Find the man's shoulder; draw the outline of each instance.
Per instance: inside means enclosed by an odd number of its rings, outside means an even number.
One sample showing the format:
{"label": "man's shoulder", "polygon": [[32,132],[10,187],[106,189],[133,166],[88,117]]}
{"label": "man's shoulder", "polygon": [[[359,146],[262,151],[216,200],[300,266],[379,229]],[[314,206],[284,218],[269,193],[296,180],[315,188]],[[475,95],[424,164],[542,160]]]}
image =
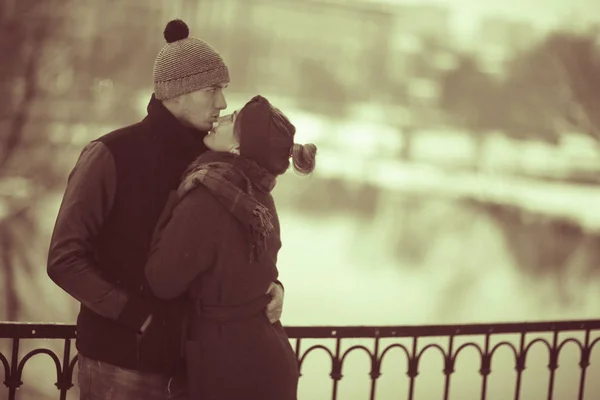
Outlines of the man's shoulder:
{"label": "man's shoulder", "polygon": [[139,141],[142,138],[148,134],[148,129],[147,125],[144,120],[140,121],[140,122],[127,126],[114,130],[94,140],[94,142],[101,142],[110,147],[118,143],[123,143]]}

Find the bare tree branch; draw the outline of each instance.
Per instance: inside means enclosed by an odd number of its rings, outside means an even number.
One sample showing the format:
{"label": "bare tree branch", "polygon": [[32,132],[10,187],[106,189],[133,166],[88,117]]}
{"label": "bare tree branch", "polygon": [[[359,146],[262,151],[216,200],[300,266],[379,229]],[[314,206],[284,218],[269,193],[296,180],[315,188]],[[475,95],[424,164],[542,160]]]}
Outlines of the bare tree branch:
{"label": "bare tree branch", "polygon": [[11,237],[10,232],[5,223],[0,224],[0,261],[3,267],[4,283],[4,295],[6,307],[5,314],[8,321],[16,321],[19,314],[20,305],[19,297],[14,284],[15,280],[15,272],[12,255],[13,247],[12,237]]}
{"label": "bare tree branch", "polygon": [[563,130],[567,129],[578,131],[599,137],[599,127],[595,126],[586,110],[575,94],[574,88],[583,84],[582,80],[586,78],[582,70],[581,65],[577,58],[564,53],[558,55],[555,59],[555,65],[560,77],[557,83],[562,84],[561,91],[562,95],[560,104],[564,107],[563,113],[557,113],[556,123]]}
{"label": "bare tree branch", "polygon": [[47,20],[45,23],[37,25],[32,36],[32,42],[24,69],[25,87],[24,93],[8,128],[6,138],[0,148],[0,175],[2,175],[11,157],[15,152],[23,136],[23,131],[28,119],[28,113],[33,101],[36,97],[38,91],[37,76],[41,54],[41,48],[48,32],[49,23]]}

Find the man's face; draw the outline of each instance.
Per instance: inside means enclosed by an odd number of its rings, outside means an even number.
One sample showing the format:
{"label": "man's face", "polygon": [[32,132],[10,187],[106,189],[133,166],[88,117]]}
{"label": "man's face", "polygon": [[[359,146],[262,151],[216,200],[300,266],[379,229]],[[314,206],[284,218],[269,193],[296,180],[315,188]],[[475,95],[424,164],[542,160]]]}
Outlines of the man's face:
{"label": "man's face", "polygon": [[183,95],[178,99],[179,117],[183,122],[201,131],[209,131],[213,126],[219,116],[221,110],[227,109],[227,105],[223,91],[228,86],[225,84],[220,84],[201,89],[191,93]]}

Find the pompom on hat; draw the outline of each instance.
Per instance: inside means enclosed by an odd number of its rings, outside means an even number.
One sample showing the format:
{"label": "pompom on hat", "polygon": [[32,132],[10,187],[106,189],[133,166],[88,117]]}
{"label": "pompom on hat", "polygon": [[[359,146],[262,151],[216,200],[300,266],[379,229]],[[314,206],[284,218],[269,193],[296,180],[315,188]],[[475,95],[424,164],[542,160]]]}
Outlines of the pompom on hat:
{"label": "pompom on hat", "polygon": [[184,21],[177,19],[169,22],[164,31],[164,37],[167,43],[160,51],[154,63],[153,77],[155,97],[159,100],[166,100],[210,86],[220,84],[228,84],[230,80],[228,69],[219,53],[203,40],[189,36],[189,29]]}

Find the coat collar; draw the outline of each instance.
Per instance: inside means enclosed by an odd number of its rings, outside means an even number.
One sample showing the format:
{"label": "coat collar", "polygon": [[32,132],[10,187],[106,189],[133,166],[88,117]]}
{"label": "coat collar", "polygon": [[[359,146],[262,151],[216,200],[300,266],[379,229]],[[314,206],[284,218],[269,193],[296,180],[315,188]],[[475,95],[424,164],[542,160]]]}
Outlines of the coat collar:
{"label": "coat collar", "polygon": [[157,159],[153,163],[153,179],[151,184],[155,191],[155,196],[152,196],[158,208],[162,208],[165,204],[159,204],[163,194],[176,189],[188,164],[201,154],[207,150],[203,140],[207,133],[189,127],[181,123],[153,94],[147,107],[148,114],[142,123],[146,125],[150,141],[154,142],[153,155]]}
{"label": "coat collar", "polygon": [[187,147],[195,148],[199,146],[203,147],[203,140],[207,133],[187,126],[181,122],[165,107],[161,101],[157,100],[153,93],[146,109],[148,113],[146,119],[150,124],[153,138],[159,138],[163,139],[166,146],[175,150]]}

